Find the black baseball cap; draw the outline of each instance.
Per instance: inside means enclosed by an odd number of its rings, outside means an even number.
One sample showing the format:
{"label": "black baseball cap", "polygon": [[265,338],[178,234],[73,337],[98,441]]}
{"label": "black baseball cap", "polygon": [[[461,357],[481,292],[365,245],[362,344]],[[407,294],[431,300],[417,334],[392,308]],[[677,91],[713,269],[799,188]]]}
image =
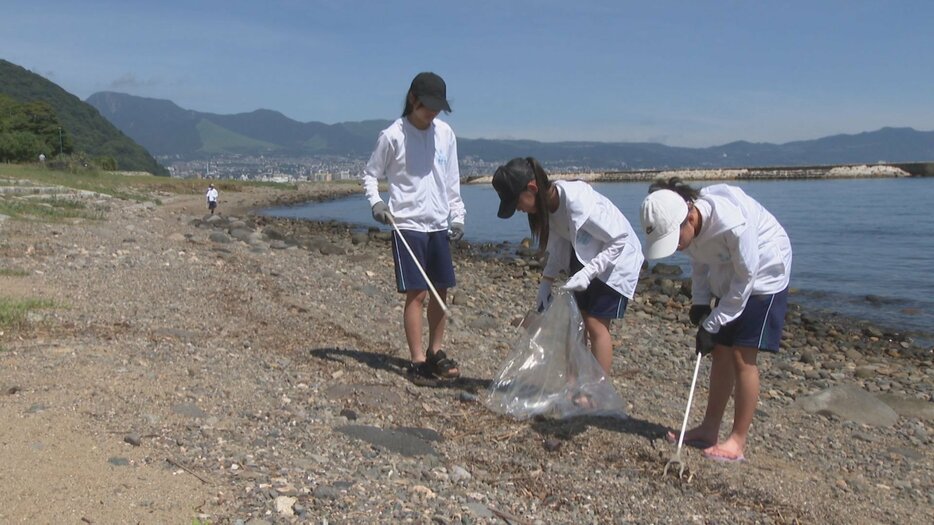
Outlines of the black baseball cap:
{"label": "black baseball cap", "polygon": [[443,79],[437,74],[430,72],[423,72],[416,75],[411,84],[410,90],[415,97],[419,101],[425,106],[433,111],[442,111],[451,112],[450,106],[446,98],[446,85]]}
{"label": "black baseball cap", "polygon": [[497,168],[492,179],[492,184],[501,201],[497,216],[504,219],[509,218],[515,213],[518,199],[521,192],[526,190],[530,181],[534,180],[534,173],[528,160],[524,158],[516,158]]}

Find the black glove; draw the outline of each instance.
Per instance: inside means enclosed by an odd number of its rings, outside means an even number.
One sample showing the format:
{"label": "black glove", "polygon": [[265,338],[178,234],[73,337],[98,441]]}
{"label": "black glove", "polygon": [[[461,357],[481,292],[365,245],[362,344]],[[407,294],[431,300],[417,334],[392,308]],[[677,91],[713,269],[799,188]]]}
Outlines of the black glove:
{"label": "black glove", "polygon": [[701,326],[698,329],[696,337],[696,345],[695,349],[697,354],[707,355],[711,353],[715,347],[715,343],[713,339],[713,335]]}
{"label": "black glove", "polygon": [[386,224],[390,224],[395,220],[387,205],[383,202],[377,202],[372,208],[372,215],[375,220],[381,223]]}
{"label": "black glove", "polygon": [[453,242],[458,242],[463,238],[464,234],[464,224],[460,223],[452,223],[449,232],[449,240]]}
{"label": "black glove", "polygon": [[689,313],[689,316],[691,324],[696,326],[706,318],[710,314],[712,310],[710,306],[701,304],[696,304],[691,306]]}

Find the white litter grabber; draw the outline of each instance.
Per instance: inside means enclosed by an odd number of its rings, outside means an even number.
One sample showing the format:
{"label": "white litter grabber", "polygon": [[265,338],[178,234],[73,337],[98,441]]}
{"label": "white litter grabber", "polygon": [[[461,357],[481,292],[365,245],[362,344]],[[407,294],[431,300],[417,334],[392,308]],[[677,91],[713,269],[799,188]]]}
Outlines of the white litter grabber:
{"label": "white litter grabber", "polygon": [[674,465],[679,465],[679,470],[678,477],[682,477],[686,466],[681,457],[682,446],[693,398],[694,391],[700,365],[703,354],[698,352],[688,400],[683,421],[676,452],[666,464],[662,475],[667,475],[668,468]]}

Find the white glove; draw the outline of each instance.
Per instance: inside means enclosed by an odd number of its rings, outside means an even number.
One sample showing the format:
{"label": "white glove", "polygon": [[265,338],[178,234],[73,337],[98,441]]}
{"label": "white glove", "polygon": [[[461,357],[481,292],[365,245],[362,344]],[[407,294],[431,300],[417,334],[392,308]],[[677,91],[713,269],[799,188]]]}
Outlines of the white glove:
{"label": "white glove", "polygon": [[588,272],[584,268],[573,275],[561,288],[565,290],[577,292],[583,291],[587,289],[592,279]]}
{"label": "white glove", "polygon": [[540,313],[547,309],[552,301],[552,281],[543,279],[540,284],[538,295],[536,301],[536,310]]}

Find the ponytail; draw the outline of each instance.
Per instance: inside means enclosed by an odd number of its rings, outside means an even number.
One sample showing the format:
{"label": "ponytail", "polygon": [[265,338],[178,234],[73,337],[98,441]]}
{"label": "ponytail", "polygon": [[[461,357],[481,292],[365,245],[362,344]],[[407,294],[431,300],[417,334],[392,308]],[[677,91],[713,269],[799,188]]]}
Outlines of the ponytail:
{"label": "ponytail", "polygon": [[535,196],[536,206],[537,213],[528,213],[528,220],[533,240],[538,240],[539,251],[543,251],[547,246],[550,231],[549,224],[548,197],[552,184],[548,177],[547,173],[538,161],[532,157],[526,157],[525,160],[533,174],[538,190]]}
{"label": "ponytail", "polygon": [[649,193],[659,190],[669,190],[673,191],[683,198],[687,202],[694,202],[698,197],[700,191],[683,182],[681,178],[677,177],[672,177],[666,180],[664,179],[658,179],[649,186]]}

